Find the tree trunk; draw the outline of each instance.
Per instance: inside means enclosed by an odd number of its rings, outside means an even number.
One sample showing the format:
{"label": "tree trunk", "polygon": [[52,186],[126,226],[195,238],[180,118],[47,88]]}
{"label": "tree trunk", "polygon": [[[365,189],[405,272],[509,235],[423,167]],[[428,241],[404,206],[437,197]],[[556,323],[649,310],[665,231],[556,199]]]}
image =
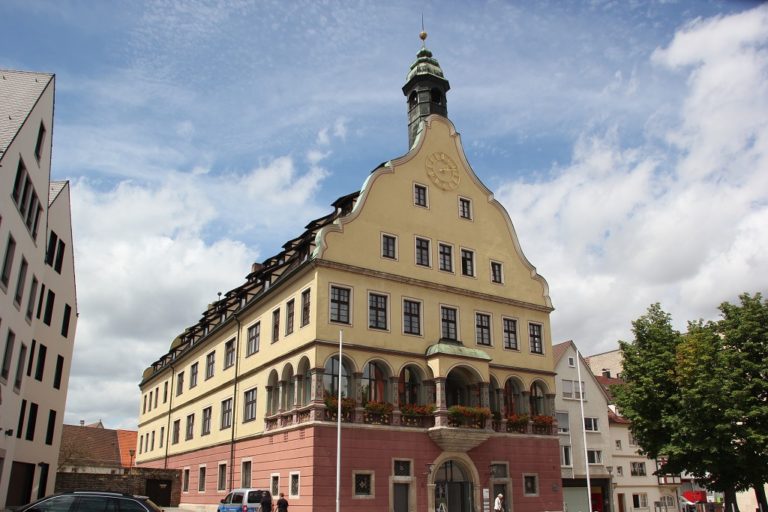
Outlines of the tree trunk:
{"label": "tree trunk", "polygon": [[766,494],[765,490],[764,483],[760,482],[753,485],[756,499],[758,506],[758,510],[761,512],[768,512],[768,501],[766,498]]}
{"label": "tree trunk", "polygon": [[736,498],[736,490],[732,487],[724,491],[724,512],[740,512]]}

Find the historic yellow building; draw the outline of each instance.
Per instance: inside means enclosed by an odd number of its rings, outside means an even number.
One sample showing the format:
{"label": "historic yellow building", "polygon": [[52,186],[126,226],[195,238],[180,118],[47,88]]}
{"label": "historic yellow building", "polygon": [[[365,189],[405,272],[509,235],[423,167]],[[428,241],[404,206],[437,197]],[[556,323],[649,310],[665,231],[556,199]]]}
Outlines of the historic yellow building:
{"label": "historic yellow building", "polygon": [[[342,390],[341,506],[376,511],[478,511],[499,492],[506,496],[507,511],[562,510],[558,441],[551,428],[555,388],[549,319],[552,308],[547,284],[523,254],[509,216],[475,174],[465,157],[459,136],[447,115],[446,96],[449,85],[432,53],[423,46],[402,87],[408,103],[410,151],[382,165],[367,177],[360,191],[336,200],[333,213],[309,223],[304,234],[285,243],[283,252],[253,267],[245,282],[210,306],[197,324],[187,329],[143,375],[137,464],[182,469],[182,504],[216,504],[235,487],[257,487],[287,494],[293,510],[332,509],[335,500],[337,393]],[[340,335],[345,340],[342,361],[338,356]]]}

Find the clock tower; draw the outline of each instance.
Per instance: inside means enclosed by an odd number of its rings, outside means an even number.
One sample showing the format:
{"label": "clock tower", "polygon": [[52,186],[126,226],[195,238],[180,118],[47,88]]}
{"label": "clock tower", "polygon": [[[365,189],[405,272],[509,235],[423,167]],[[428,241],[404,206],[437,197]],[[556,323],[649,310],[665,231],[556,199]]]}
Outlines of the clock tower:
{"label": "clock tower", "polygon": [[419,34],[422,41],[422,49],[417,53],[417,58],[411,66],[402,90],[407,99],[408,109],[408,120],[409,148],[413,146],[418,134],[421,130],[422,121],[429,115],[434,114],[447,117],[446,93],[450,88],[449,82],[444,78],[443,72],[438,62],[433,56],[431,51],[426,48],[425,43],[428,34],[423,31]]}

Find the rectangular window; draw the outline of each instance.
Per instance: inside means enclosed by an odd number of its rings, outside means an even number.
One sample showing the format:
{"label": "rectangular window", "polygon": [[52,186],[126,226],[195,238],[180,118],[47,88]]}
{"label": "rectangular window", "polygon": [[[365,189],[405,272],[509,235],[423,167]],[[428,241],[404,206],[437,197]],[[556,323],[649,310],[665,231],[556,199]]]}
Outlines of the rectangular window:
{"label": "rectangular window", "polygon": [[517,329],[517,322],[515,319],[505,318],[503,320],[503,332],[504,348],[514,350],[518,350]]}
{"label": "rectangular window", "polygon": [[52,317],[55,300],[55,294],[50,288],[47,292],[47,296],[43,321],[46,325],[50,326],[51,324]]}
{"label": "rectangular window", "polygon": [[391,259],[396,259],[396,237],[390,235],[382,234],[381,243],[381,257]]}
{"label": "rectangular window", "polygon": [[198,373],[199,363],[196,362],[191,365],[190,370],[189,388],[191,389],[197,386],[198,380]]}
{"label": "rectangular window", "polygon": [[26,412],[27,404],[27,400],[22,399],[20,410],[19,417],[17,425],[16,434],[17,439],[21,439],[22,435],[22,430],[24,423]]}
{"label": "rectangular window", "polygon": [[225,429],[230,428],[232,424],[232,399],[230,398],[221,402],[221,415],[220,428]]}
{"label": "rectangular window", "polygon": [[279,338],[280,318],[280,309],[278,308],[272,312],[272,343],[276,342]]}
{"label": "rectangular window", "polygon": [[586,431],[591,431],[595,432],[599,431],[598,424],[598,418],[594,417],[585,417],[584,420],[584,427]]}
{"label": "rectangular window", "polygon": [[160,427],[159,444],[159,448],[163,448],[164,442],[164,434],[165,436],[164,428],[166,427],[162,426]]}
{"label": "rectangular window", "polygon": [[17,172],[15,177],[14,186],[12,192],[12,198],[14,202],[18,206],[20,202],[22,195],[22,191],[27,175],[26,168],[22,160],[20,158],[17,168]]}
{"label": "rectangular window", "polygon": [[24,371],[24,367],[26,363],[26,359],[27,349],[26,345],[22,344],[20,350],[19,355],[17,361],[14,383],[14,389],[19,390],[21,386],[23,378]]}
{"label": "rectangular window", "polygon": [[359,496],[364,497],[373,496],[373,475],[370,473],[354,473],[354,496]]}
{"label": "rectangular window", "polygon": [[249,459],[249,461],[242,461],[241,466],[241,488],[251,488],[251,477],[252,463]]}
{"label": "rectangular window", "polygon": [[369,296],[369,327],[376,329],[387,329],[387,296],[385,295],[370,293]]}
{"label": "rectangular window", "polygon": [[169,385],[168,381],[165,381],[164,383],[163,390],[164,388],[163,399],[163,403],[167,403],[168,393],[168,389]]}
{"label": "rectangular window", "polygon": [[0,281],[4,287],[7,287],[9,282],[12,269],[15,252],[16,244],[15,240],[10,234],[7,242],[2,271],[0,275]]}
{"label": "rectangular window", "polygon": [[297,472],[291,472],[289,476],[290,479],[289,484],[289,497],[294,498],[299,498],[300,494],[300,474]]}
{"label": "rectangular window", "polygon": [[569,467],[572,466],[571,450],[571,446],[567,445],[563,445],[561,448],[561,466]]}
{"label": "rectangular window", "polygon": [[429,267],[430,265],[430,241],[427,239],[417,237],[415,242],[416,252],[416,257],[415,261],[417,265]]}
{"label": "rectangular window", "polygon": [[66,338],[67,337],[71,319],[72,308],[69,304],[65,304],[62,321],[61,331],[61,335]]}
{"label": "rectangular window", "polygon": [[55,259],[55,255],[56,247],[58,242],[58,238],[57,234],[52,230],[49,235],[48,247],[47,247],[45,263],[50,266],[52,266]]}
{"label": "rectangular window", "polygon": [[186,421],[186,433],[185,440],[189,440],[193,439],[194,431],[194,414],[191,414],[187,416]]}
{"label": "rectangular window", "polygon": [[35,379],[42,382],[44,375],[45,364],[47,355],[47,347],[41,343],[38,349],[37,363],[35,371]]}
{"label": "rectangular window", "polygon": [[423,207],[427,207],[428,202],[427,201],[427,187],[423,185],[418,184],[414,184],[414,204]]}
{"label": "rectangular window", "polygon": [[57,357],[53,386],[56,389],[60,389],[61,385],[61,382],[63,374],[63,368],[64,360],[63,356],[59,355]]}
{"label": "rectangular window", "polygon": [[206,357],[206,379],[209,379],[213,377],[215,372],[215,351],[210,353]]}
{"label": "rectangular window", "polygon": [[210,406],[203,409],[202,414],[201,433],[201,437],[210,434],[211,430],[212,408]]}
{"label": "rectangular window", "polygon": [[206,469],[206,467],[204,466],[199,467],[198,487],[198,491],[201,492],[205,492]]}
{"label": "rectangular window", "polygon": [[441,337],[450,340],[457,340],[457,309],[450,307],[441,306]]}
{"label": "rectangular window", "polygon": [[589,464],[602,464],[602,455],[601,450],[587,450],[587,459]]}
{"label": "rectangular window", "polygon": [[569,367],[574,368],[575,368],[575,358],[571,356],[572,357],[568,357],[568,363]]}
{"label": "rectangular window", "polygon": [[403,302],[403,328],[405,333],[409,334],[420,335],[421,333],[421,303],[416,301],[405,299]]}
{"label": "rectangular window", "polygon": [[[583,394],[584,383],[582,382],[566,379],[562,379],[562,392],[563,398],[572,399],[580,399]],[[587,398],[584,396],[585,400]]]}
{"label": "rectangular window", "polygon": [[490,315],[482,313],[476,313],[476,343],[482,345],[491,346],[491,331],[490,327],[491,323],[491,319]]}
{"label": "rectangular window", "polygon": [[447,244],[439,243],[439,269],[443,271],[453,272],[453,263],[452,246]]}
{"label": "rectangular window", "polygon": [[330,321],[347,324],[350,324],[350,289],[333,286],[331,288],[331,301],[330,305],[331,309],[330,314]]}
{"label": "rectangular window", "polygon": [[157,408],[158,404],[159,391],[159,387],[156,387],[155,390],[154,407]]}
{"label": "rectangular window", "polygon": [[640,493],[636,494],[632,494],[633,506],[634,509],[644,509],[648,508],[648,501],[646,493]]}
{"label": "rectangular window", "polygon": [[293,332],[294,328],[294,317],[295,301],[292,299],[286,303],[286,317],[285,336],[289,335]]}
{"label": "rectangular window", "polygon": [[243,422],[247,422],[252,421],[256,419],[256,393],[257,391],[256,388],[249,390],[244,393],[244,401]]}
{"label": "rectangular window", "polygon": [[461,249],[462,275],[467,276],[474,277],[474,255],[473,251],[466,249]]}
{"label": "rectangular window", "polygon": [[51,445],[53,444],[56,422],[57,415],[57,411],[53,410],[49,410],[49,415],[46,433],[46,437],[45,444],[47,445]]}
{"label": "rectangular window", "polygon": [[26,275],[28,268],[28,263],[26,259],[22,256],[21,264],[17,280],[15,293],[14,296],[14,303],[20,306],[23,298],[23,293],[26,282]]}
{"label": "rectangular window", "polygon": [[537,475],[527,474],[523,476],[524,494],[526,496],[535,496],[539,494],[538,485],[538,480]]}
{"label": "rectangular window", "polygon": [[38,406],[35,402],[30,403],[29,415],[26,432],[25,439],[29,441],[34,441],[35,432],[36,428],[36,419],[38,410]]}
{"label": "rectangular window", "polygon": [[172,439],[172,444],[178,444],[180,439],[180,420],[178,419],[173,422]]}
{"label": "rectangular window", "polygon": [[46,129],[42,121],[41,122],[38,131],[34,152],[35,157],[38,161],[42,158],[43,145],[45,141]]}
{"label": "rectangular window", "polygon": [[12,358],[15,341],[15,333],[9,329],[7,335],[2,366],[2,369],[0,373],[0,377],[5,380],[9,378],[12,362]]}
{"label": "rectangular window", "polygon": [[60,274],[62,268],[63,260],[65,249],[65,243],[60,238],[57,245],[56,257],[54,265],[54,270]]}
{"label": "rectangular window", "polygon": [[271,476],[271,493],[274,497],[278,495],[279,487],[279,475],[275,474],[274,474],[272,475]]}
{"label": "rectangular window", "polygon": [[184,381],[184,372],[180,372],[177,374],[177,378],[176,395],[178,396],[182,394],[183,393]]}
{"label": "rectangular window", "polygon": [[225,343],[224,370],[234,365],[235,361],[235,340],[231,339]]}
{"label": "rectangular window", "polygon": [[558,426],[558,433],[568,433],[570,429],[569,428],[569,416],[568,412],[556,412],[556,418]]}
{"label": "rectangular window", "polygon": [[459,214],[461,218],[472,220],[472,215],[471,202],[469,199],[459,197]]}
{"label": "rectangular window", "polygon": [[259,351],[260,339],[260,322],[256,323],[248,328],[247,341],[247,357]]}
{"label": "rectangular window", "polygon": [[503,283],[503,268],[501,263],[491,261],[491,279],[493,283],[497,283],[499,284]]}
{"label": "rectangular window", "polygon": [[39,319],[41,318],[42,309],[46,290],[46,286],[43,284],[41,287],[41,292],[38,299],[36,318]]}
{"label": "rectangular window", "polygon": [[227,468],[226,463],[218,464],[218,473],[217,486],[217,490],[220,491],[226,490],[226,470]]}
{"label": "rectangular window", "polygon": [[615,439],[615,444],[616,450],[622,450],[622,441],[617,439],[616,441]]}
{"label": "rectangular window", "polygon": [[305,326],[309,324],[310,320],[311,290],[307,289],[308,290],[303,291],[301,297],[302,310],[301,313],[301,327]]}
{"label": "rectangular window", "polygon": [[623,467],[621,466],[617,466],[616,469],[617,475],[619,476],[623,476]]}
{"label": "rectangular window", "polygon": [[37,343],[35,339],[33,339],[32,342],[30,352],[30,358],[29,356],[26,372],[26,373],[29,378],[32,374],[32,369],[35,357],[34,358],[35,351],[37,347]]}
{"label": "rectangular window", "polygon": [[182,492],[188,492],[189,490],[190,474],[190,470],[188,469],[184,469],[183,474]]}
{"label": "rectangular window", "polygon": [[33,276],[31,283],[26,311],[26,316],[27,320],[31,320],[34,310],[34,305],[36,298],[37,289],[39,284],[37,278]]}
{"label": "rectangular window", "polygon": [[646,468],[644,462],[631,462],[631,476],[646,476]]}
{"label": "rectangular window", "polygon": [[153,430],[151,433],[150,451],[154,450],[155,446],[155,440],[156,432]]}
{"label": "rectangular window", "polygon": [[533,353],[539,354],[543,354],[542,326],[539,324],[530,323],[529,326],[530,350]]}

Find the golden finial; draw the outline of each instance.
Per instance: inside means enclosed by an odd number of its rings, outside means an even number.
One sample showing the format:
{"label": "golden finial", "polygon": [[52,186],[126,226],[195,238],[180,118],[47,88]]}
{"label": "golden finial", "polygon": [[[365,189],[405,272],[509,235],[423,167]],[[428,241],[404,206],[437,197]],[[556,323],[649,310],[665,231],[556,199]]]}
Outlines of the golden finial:
{"label": "golden finial", "polygon": [[422,24],[422,30],[419,35],[419,36],[422,41],[422,44],[424,48],[425,46],[425,41],[427,37],[427,33],[424,29],[424,19],[423,14],[422,12],[422,17],[421,22],[422,20],[421,26]]}

